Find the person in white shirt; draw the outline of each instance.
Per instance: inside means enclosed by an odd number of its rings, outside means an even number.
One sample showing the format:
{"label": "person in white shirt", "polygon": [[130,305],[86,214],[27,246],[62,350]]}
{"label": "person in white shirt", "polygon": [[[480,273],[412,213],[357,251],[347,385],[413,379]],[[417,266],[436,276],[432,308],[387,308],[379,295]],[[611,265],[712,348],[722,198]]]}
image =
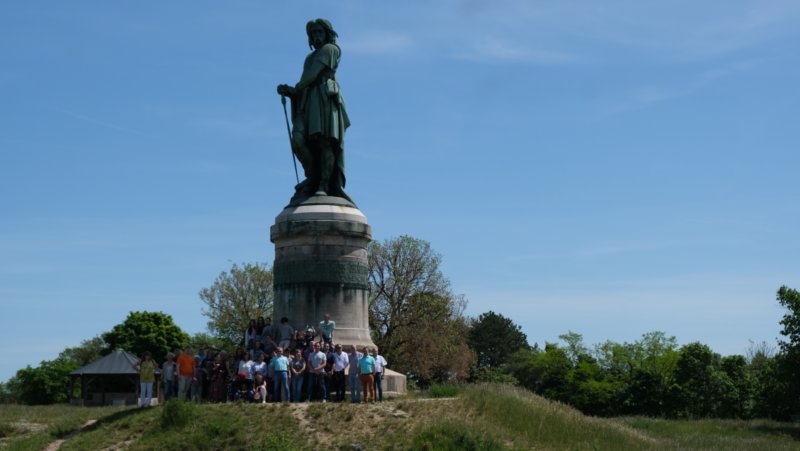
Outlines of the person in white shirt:
{"label": "person in white shirt", "polygon": [[249,381],[253,381],[253,369],[252,369],[255,364],[251,358],[250,352],[245,352],[243,359],[239,361],[238,372],[240,374],[245,374],[245,378]]}
{"label": "person in white shirt", "polygon": [[349,365],[349,358],[347,354],[342,351],[342,346],[338,343],[335,347],[335,351],[333,354],[333,363],[334,361],[333,369],[332,384],[336,392],[335,402],[340,402],[344,401],[346,385],[345,380],[345,371]]}
{"label": "person in white shirt", "polygon": [[378,354],[378,347],[372,349],[372,355],[375,360],[375,378],[374,376],[375,391],[378,396],[378,400],[381,401],[383,400],[382,381],[382,377],[384,370],[388,365],[388,363],[384,357]]}

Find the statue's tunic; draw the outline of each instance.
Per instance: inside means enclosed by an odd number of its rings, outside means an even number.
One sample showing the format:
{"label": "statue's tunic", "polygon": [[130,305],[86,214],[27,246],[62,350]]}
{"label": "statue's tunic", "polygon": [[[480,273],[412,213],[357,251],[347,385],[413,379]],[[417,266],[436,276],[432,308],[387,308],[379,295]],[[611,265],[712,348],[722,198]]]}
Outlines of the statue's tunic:
{"label": "statue's tunic", "polygon": [[307,56],[304,63],[304,70],[300,80],[312,80],[306,89],[302,89],[300,104],[300,114],[303,120],[306,132],[309,137],[320,132],[324,136],[337,140],[343,149],[345,130],[350,124],[335,75],[340,59],[340,50],[337,45],[328,43],[324,45]]}
{"label": "statue's tunic", "polygon": [[298,116],[294,118],[295,128],[299,120],[302,127],[302,133],[308,140],[316,135],[320,135],[334,141],[338,148],[336,159],[336,170],[332,176],[335,185],[342,189],[345,185],[344,144],[345,130],[350,124],[343,99],[335,75],[340,59],[341,50],[336,44],[328,43],[308,55],[305,59],[303,73],[296,87],[299,94]]}

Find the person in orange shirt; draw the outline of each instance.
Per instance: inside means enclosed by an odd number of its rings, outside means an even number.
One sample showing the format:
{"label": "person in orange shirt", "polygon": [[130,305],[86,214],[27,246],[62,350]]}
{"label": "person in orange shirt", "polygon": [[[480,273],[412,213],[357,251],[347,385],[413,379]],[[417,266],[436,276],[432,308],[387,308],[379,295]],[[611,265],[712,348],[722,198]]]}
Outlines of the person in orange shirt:
{"label": "person in orange shirt", "polygon": [[193,376],[194,368],[196,364],[191,348],[187,346],[184,351],[177,358],[177,370],[179,378],[178,391],[178,396],[179,400],[185,400],[185,399],[190,388]]}

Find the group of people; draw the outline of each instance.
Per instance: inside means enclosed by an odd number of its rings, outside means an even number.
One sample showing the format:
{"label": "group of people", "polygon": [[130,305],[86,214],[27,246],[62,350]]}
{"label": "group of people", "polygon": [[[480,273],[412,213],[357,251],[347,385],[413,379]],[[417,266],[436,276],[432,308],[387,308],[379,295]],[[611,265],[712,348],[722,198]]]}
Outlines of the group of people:
{"label": "group of people", "polygon": [[[174,397],[200,402],[223,402],[238,401],[264,403],[268,402],[345,401],[345,392],[349,389],[351,403],[383,401],[383,374],[389,362],[374,348],[363,347],[360,351],[353,345],[344,350],[342,345],[334,342],[335,323],[327,313],[316,328],[308,326],[303,330],[296,331],[289,324],[287,318],[282,318],[278,326],[273,326],[269,317],[252,320],[244,334],[244,347],[230,354],[224,351],[200,348],[196,354],[189,347],[169,354],[161,367],[164,401]],[[156,366],[147,352],[138,365],[142,372]],[[150,405],[152,381],[148,392],[142,385],[142,405]],[[148,378],[142,373],[143,381]]]}

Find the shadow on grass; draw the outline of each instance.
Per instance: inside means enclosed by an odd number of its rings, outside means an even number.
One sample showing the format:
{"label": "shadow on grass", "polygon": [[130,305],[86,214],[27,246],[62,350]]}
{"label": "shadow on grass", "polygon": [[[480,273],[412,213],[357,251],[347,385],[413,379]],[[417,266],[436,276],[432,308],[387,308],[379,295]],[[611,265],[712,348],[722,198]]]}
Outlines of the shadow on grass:
{"label": "shadow on grass", "polygon": [[75,429],[59,434],[57,438],[63,438],[74,434],[93,431],[102,426],[123,419],[145,413],[147,409],[139,408],[137,407],[124,410],[113,413],[100,418],[93,424],[84,428],[81,426]]}
{"label": "shadow on grass", "polygon": [[800,441],[800,426],[792,423],[787,423],[783,424],[761,424],[753,427],[754,430],[767,434],[788,436],[797,441]]}

